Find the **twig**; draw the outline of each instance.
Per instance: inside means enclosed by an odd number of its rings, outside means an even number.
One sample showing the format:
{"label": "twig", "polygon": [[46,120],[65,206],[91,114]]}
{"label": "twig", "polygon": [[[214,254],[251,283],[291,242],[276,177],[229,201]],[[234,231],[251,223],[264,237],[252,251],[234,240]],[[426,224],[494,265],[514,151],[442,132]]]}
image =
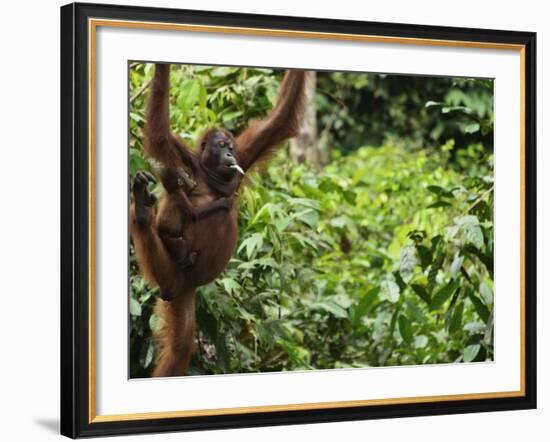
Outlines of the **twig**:
{"label": "twig", "polygon": [[327,91],[322,90],[318,88],[316,92],[320,93],[326,96],[335,102],[342,108],[348,109],[348,107],[344,101],[340,98],[333,94]]}
{"label": "twig", "polygon": [[467,208],[466,213],[468,213],[478,204],[491,192],[494,190],[494,183],[491,187],[484,192]]}
{"label": "twig", "polygon": [[151,79],[147,81],[146,81],[139,89],[130,99],[130,103],[132,104],[136,99],[140,97],[149,86],[152,80]]}
{"label": "twig", "polygon": [[286,354],[285,353],[284,351],[280,351],[274,354],[273,354],[265,360],[263,362],[262,360],[262,365],[267,365],[271,364],[275,362]]}

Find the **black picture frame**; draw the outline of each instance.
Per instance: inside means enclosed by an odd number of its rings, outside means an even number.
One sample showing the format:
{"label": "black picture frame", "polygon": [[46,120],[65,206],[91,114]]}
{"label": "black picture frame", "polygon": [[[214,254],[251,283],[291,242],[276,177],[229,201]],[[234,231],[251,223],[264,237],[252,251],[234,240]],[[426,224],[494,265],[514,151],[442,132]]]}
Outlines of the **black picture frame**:
{"label": "black picture frame", "polygon": [[[139,7],[74,3],[61,7],[61,434],[72,438],[137,433],[229,428],[432,415],[536,408],[536,33],[524,32],[337,20]],[[94,422],[90,420],[89,363],[89,260],[90,246],[88,238],[90,193],[88,175],[90,160],[87,149],[89,136],[88,18],[97,18],[167,23],[175,23],[344,34],[367,35],[520,45],[524,47],[524,78],[525,84],[524,137],[524,286],[525,296],[524,371],[524,396],[351,407],[325,408],[317,410],[295,410],[209,416]]]}

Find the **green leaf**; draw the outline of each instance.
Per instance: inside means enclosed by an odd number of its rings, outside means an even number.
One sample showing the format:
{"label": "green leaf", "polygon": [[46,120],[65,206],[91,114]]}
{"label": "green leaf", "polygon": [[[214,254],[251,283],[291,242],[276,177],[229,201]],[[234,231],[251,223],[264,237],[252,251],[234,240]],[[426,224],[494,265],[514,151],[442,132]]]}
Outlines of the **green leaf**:
{"label": "green leaf", "polygon": [[292,219],[288,217],[285,217],[280,219],[275,222],[275,226],[276,230],[280,233],[284,231],[289,225],[291,223]]}
{"label": "green leaf", "polygon": [[141,306],[137,300],[132,297],[130,297],[129,310],[131,315],[134,316],[141,316],[142,312]]}
{"label": "green leaf", "polygon": [[432,253],[435,252],[435,251],[437,247],[441,242],[443,238],[442,235],[437,235],[433,237],[430,242],[431,242],[431,249]]}
{"label": "green leaf", "polygon": [[150,344],[149,344],[146,355],[144,361],[144,366],[145,368],[149,367],[149,366],[153,360],[154,352],[154,345]]}
{"label": "green leaf", "polygon": [[444,114],[455,111],[458,111],[466,114],[470,114],[472,110],[467,107],[463,106],[444,106],[443,108],[442,106],[441,112]]}
{"label": "green leaf", "polygon": [[211,71],[211,75],[215,77],[224,77],[231,74],[236,72],[239,68],[231,67],[216,67]]}
{"label": "green leaf", "polygon": [[336,217],[331,219],[330,222],[333,227],[337,227],[342,228],[348,226],[353,225],[352,221],[346,216],[344,215],[340,215],[342,216]]}
{"label": "green leaf", "polygon": [[481,252],[473,246],[469,244],[464,246],[463,251],[467,253],[475,256],[484,264],[492,278],[493,278],[493,269],[494,265],[493,256],[485,254]]}
{"label": "green leaf", "polygon": [[418,255],[420,259],[420,264],[423,270],[425,270],[432,262],[432,254],[429,248],[425,246],[421,245],[416,245]]}
{"label": "green leaf", "polygon": [[199,81],[195,80],[187,80],[183,85],[180,90],[179,95],[177,101],[178,106],[182,112],[187,112],[198,102],[201,88]]}
{"label": "green leaf", "polygon": [[262,79],[262,77],[258,75],[256,76],[252,76],[248,78],[243,82],[244,86],[248,88],[252,88],[256,86]]}
{"label": "green leaf", "polygon": [[486,329],[487,325],[485,323],[476,321],[474,322],[469,322],[465,324],[464,323],[463,329],[471,334],[475,334],[484,333]]}
{"label": "green leaf", "polygon": [[224,278],[220,281],[223,286],[225,291],[230,294],[233,293],[238,292],[241,288],[240,284],[236,281],[230,278]]}
{"label": "green leaf", "polygon": [[138,171],[143,170],[149,170],[149,165],[147,161],[139,150],[134,148],[130,148],[130,172],[133,177]]}
{"label": "green leaf", "polygon": [[415,336],[414,343],[415,348],[420,349],[420,348],[424,348],[427,346],[428,342],[428,337],[424,335],[417,335],[419,336]]}
{"label": "green leaf", "polygon": [[460,126],[462,131],[465,133],[469,134],[477,132],[480,130],[480,124],[476,122],[472,122],[470,123],[464,124]]}
{"label": "green leaf", "polygon": [[398,285],[394,281],[388,280],[384,280],[380,285],[380,300],[386,300],[392,303],[396,303],[399,299],[400,295],[400,290]]}
{"label": "green leaf", "polygon": [[352,205],[355,204],[357,197],[357,193],[351,190],[346,190],[343,192],[343,196],[347,203],[352,204]]}
{"label": "green leaf", "polygon": [[224,297],[216,297],[215,303],[219,309],[222,315],[227,318],[235,318],[237,313],[233,305],[232,298],[226,296]]}
{"label": "green leaf", "polygon": [[399,272],[397,271],[396,271],[391,274],[393,275],[395,281],[399,287],[400,292],[404,291],[406,289],[407,285],[403,280]]}
{"label": "green leaf", "polygon": [[465,348],[463,354],[463,358],[464,362],[472,362],[477,356],[481,348],[481,344],[472,344],[474,345],[470,345]]}
{"label": "green leaf", "polygon": [[378,299],[378,295],[380,292],[380,287],[376,287],[371,289],[363,296],[354,310],[355,314],[355,320],[358,320],[369,312],[374,303]]}
{"label": "green leaf", "polygon": [[297,219],[305,224],[311,228],[316,228],[319,219],[319,215],[317,211],[311,209],[307,209],[305,210],[293,215],[292,218],[293,218]]}
{"label": "green leaf", "polygon": [[469,298],[474,306],[474,308],[476,311],[478,315],[483,321],[483,322],[487,323],[490,314],[488,308],[483,304],[481,300],[474,295],[473,292],[469,291],[468,294]]}
{"label": "green leaf", "polygon": [[237,253],[240,253],[241,250],[246,249],[246,253],[248,260],[253,256],[254,252],[258,250],[262,247],[263,243],[263,235],[260,233],[254,233],[249,237],[244,240],[238,248]]}
{"label": "green leaf", "polygon": [[219,334],[216,341],[215,345],[216,349],[216,357],[222,368],[224,373],[229,372],[230,358],[229,350],[227,345],[226,336],[223,334]]}
{"label": "green leaf", "polygon": [[418,262],[416,250],[414,246],[409,245],[401,248],[400,259],[400,268],[399,272],[402,278],[405,283],[409,283],[412,278],[414,274],[415,269]]}
{"label": "green leaf", "polygon": [[436,194],[434,195],[442,196],[450,198],[454,197],[453,196],[452,192],[447,190],[442,187],[435,185],[428,185],[427,188],[430,192]]}
{"label": "green leaf", "polygon": [[272,219],[277,215],[282,214],[282,210],[281,205],[269,202],[263,205],[258,211],[252,220],[252,224],[257,223],[263,220]]}
{"label": "green leaf", "polygon": [[310,248],[314,250],[318,250],[318,245],[309,238],[304,235],[300,233],[294,232],[290,234],[299,242],[302,247],[306,248]]}
{"label": "green leaf", "polygon": [[402,315],[401,314],[398,318],[399,331],[400,331],[401,336],[406,343],[410,344],[412,343],[414,338],[411,324],[409,320],[406,316]]}
{"label": "green leaf", "polygon": [[390,336],[393,335],[397,321],[399,313],[399,307],[397,307],[394,312],[391,318],[389,329],[389,332]]}
{"label": "green leaf", "polygon": [[293,205],[300,205],[306,207],[308,207],[314,209],[319,209],[320,207],[320,202],[316,200],[308,198],[302,198],[288,197],[288,202]]}
{"label": "green leaf", "polygon": [[494,322],[494,310],[491,311],[491,312],[484,331],[484,337],[483,339],[486,345],[493,345]]}
{"label": "green leaf", "polygon": [[201,109],[201,110],[206,108],[207,102],[207,93],[206,88],[202,82],[200,82],[199,100],[199,105]]}
{"label": "green leaf", "polygon": [[245,320],[248,323],[254,323],[256,318],[245,309],[241,307],[236,307],[236,311],[241,319]]}
{"label": "green leaf", "polygon": [[139,123],[144,122],[144,118],[140,115],[134,112],[130,112],[130,118],[135,121]]}
{"label": "green leaf", "polygon": [[464,309],[464,303],[460,302],[455,308],[451,317],[448,330],[451,334],[461,329],[463,313]]}
{"label": "green leaf", "polygon": [[446,207],[451,206],[451,203],[447,202],[448,201],[439,200],[427,206],[427,208],[433,208]]}
{"label": "green leaf", "polygon": [[257,265],[263,269],[270,267],[275,269],[279,268],[279,264],[271,257],[264,257],[254,261]]}
{"label": "green leaf", "polygon": [[460,284],[458,280],[453,280],[448,283],[445,286],[435,293],[431,301],[431,309],[436,310],[442,306],[453,294]]}
{"label": "green leaf", "polygon": [[331,298],[329,299],[345,309],[349,308],[353,303],[354,305],[354,301],[348,294],[344,293],[340,293],[329,297]]}
{"label": "green leaf", "polygon": [[407,310],[407,314],[411,319],[418,323],[423,324],[426,319],[425,314],[423,310],[420,306],[420,303],[416,302],[416,299],[410,300],[412,299],[406,299]]}
{"label": "green leaf", "polygon": [[485,282],[481,282],[479,286],[479,292],[483,300],[485,305],[492,305],[493,301],[493,293],[491,289]]}
{"label": "green leaf", "polygon": [[428,307],[431,303],[431,299],[429,294],[423,286],[418,284],[411,284],[411,287],[415,293],[416,294],[424,301],[428,304]]}
{"label": "green leaf", "polygon": [[323,302],[316,304],[318,307],[330,313],[337,318],[341,318],[342,319],[347,318],[347,311],[339,305],[334,302],[330,301],[326,301],[328,302]]}
{"label": "green leaf", "polygon": [[222,121],[225,123],[229,122],[238,118],[241,116],[242,116],[243,112],[241,111],[229,111],[231,112],[226,112],[222,114]]}
{"label": "green leaf", "polygon": [[[436,278],[440,269],[441,269],[445,256],[441,251],[438,251],[428,273],[428,284],[426,288],[428,293],[432,293],[436,283]],[[431,240],[433,244],[435,238]]]}
{"label": "green leaf", "polygon": [[456,278],[462,266],[463,260],[464,262],[464,257],[459,255],[460,256],[455,257],[455,258],[452,263],[449,270],[451,275],[453,279],[457,279]]}
{"label": "green leaf", "polygon": [[155,333],[160,331],[162,328],[164,324],[164,320],[159,316],[152,314],[149,319],[149,327],[151,331]]}
{"label": "green leaf", "polygon": [[466,215],[461,217],[455,218],[454,222],[460,229],[464,234],[465,238],[467,242],[473,244],[477,249],[481,249],[484,244],[483,232],[479,224],[479,221],[477,217],[473,215]]}
{"label": "green leaf", "polygon": [[440,106],[441,104],[441,103],[436,101],[430,100],[426,102],[425,105],[426,108],[434,106]]}
{"label": "green leaf", "polygon": [[449,324],[453,313],[455,309],[455,305],[457,301],[460,294],[460,290],[456,290],[453,295],[450,302],[445,315],[444,326],[445,330],[448,331],[449,329]]}

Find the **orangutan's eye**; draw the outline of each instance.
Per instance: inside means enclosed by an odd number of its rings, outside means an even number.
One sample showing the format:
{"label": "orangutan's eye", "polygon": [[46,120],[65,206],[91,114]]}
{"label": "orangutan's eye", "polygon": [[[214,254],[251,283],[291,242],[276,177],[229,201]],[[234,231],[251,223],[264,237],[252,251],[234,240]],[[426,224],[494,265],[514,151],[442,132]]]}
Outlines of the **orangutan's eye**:
{"label": "orangutan's eye", "polygon": [[226,142],[222,140],[223,141],[219,141],[218,144],[219,147],[224,148],[226,146]]}
{"label": "orangutan's eye", "polygon": [[184,182],[183,183],[183,179],[179,178],[178,177],[177,184],[179,186],[183,186]]}

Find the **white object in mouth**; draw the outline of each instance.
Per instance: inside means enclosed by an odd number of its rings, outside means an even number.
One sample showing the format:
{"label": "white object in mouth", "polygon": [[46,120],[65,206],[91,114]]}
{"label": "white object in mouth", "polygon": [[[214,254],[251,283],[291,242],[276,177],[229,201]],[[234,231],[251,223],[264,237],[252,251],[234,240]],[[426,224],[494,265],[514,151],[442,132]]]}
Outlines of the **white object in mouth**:
{"label": "white object in mouth", "polygon": [[228,166],[233,169],[235,169],[240,173],[243,175],[245,175],[245,173],[242,168],[239,165],[236,164]]}

